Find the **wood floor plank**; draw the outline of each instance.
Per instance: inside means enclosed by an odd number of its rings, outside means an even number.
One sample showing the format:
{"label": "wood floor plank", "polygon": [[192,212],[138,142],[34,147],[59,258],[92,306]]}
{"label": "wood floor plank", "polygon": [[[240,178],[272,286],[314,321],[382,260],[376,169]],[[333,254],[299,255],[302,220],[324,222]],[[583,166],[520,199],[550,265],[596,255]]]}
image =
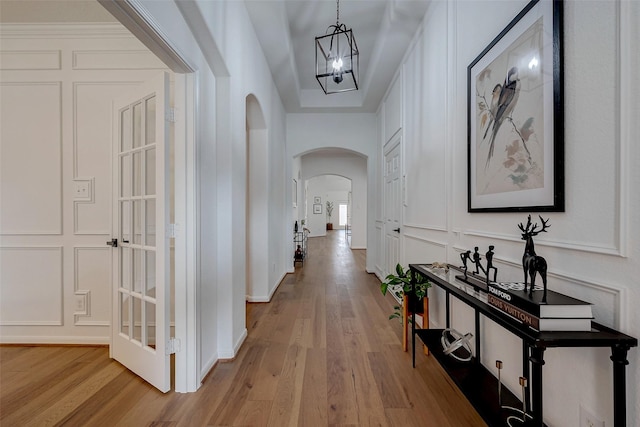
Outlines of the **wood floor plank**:
{"label": "wood floor plank", "polygon": [[38,426],[50,426],[55,425],[73,411],[80,406],[87,403],[87,396],[94,396],[94,394],[117,376],[122,373],[122,367],[114,362],[103,367],[89,380],[85,380],[67,394],[64,399],[51,406],[30,421],[25,425]]}
{"label": "wood floor plank", "polygon": [[297,426],[300,408],[300,404],[306,359],[306,349],[295,344],[288,347],[287,353],[281,377],[271,411],[268,423],[271,426]]}
{"label": "wood floor plank", "polygon": [[396,377],[388,368],[388,362],[382,353],[376,352],[371,352],[367,354],[370,367],[377,386],[377,390],[379,390],[382,402],[384,408],[406,408],[410,406],[405,396],[401,385]]}
{"label": "wood floor plank", "polygon": [[222,423],[228,425],[232,425],[233,421],[238,417],[243,403],[247,398],[250,391],[254,380],[257,375],[258,368],[265,351],[265,347],[260,345],[253,345],[248,349],[246,357],[242,361],[240,375],[227,392],[224,400],[230,404],[222,406],[214,413],[210,422]]}
{"label": "wood floor plank", "polygon": [[257,369],[248,396],[249,400],[261,401],[266,400],[272,401],[274,399],[280,379],[288,347],[289,346],[277,343],[272,343],[265,345],[265,351]]}
{"label": "wood floor plank", "polygon": [[246,400],[244,403],[238,417],[234,423],[235,426],[266,427],[271,409],[272,404],[272,400],[262,400],[258,401],[254,400]]}
{"label": "wood floor plank", "polygon": [[355,390],[352,378],[351,368],[344,341],[343,329],[339,315],[339,305],[335,297],[331,303],[328,297],[327,310],[327,341],[331,343],[327,348],[327,381],[328,387],[327,396],[329,411],[328,421],[330,425],[343,424],[351,424],[357,422],[357,404],[355,398]]}
{"label": "wood floor plank", "polygon": [[76,357],[80,349],[73,352],[68,359],[69,363],[57,370],[53,369],[51,374],[47,375],[42,372],[38,379],[25,383],[23,388],[10,394],[13,400],[4,400],[1,421],[10,425],[18,425],[21,421],[35,416],[58,402],[61,395],[65,395],[77,387],[90,376],[113,362],[106,357],[107,349],[93,349],[91,353],[85,355],[90,357]]}
{"label": "wood floor plank", "polygon": [[300,415],[298,421],[298,426],[302,427],[314,425],[318,425],[323,426],[327,425],[327,366],[326,349],[307,348],[306,351],[305,368],[302,389]]}

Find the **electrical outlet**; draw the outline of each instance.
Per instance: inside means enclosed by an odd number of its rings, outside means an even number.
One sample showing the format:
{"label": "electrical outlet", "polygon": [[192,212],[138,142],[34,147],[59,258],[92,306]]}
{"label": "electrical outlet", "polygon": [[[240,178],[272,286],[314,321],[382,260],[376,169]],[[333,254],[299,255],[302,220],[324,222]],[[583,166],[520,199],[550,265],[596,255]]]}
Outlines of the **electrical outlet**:
{"label": "electrical outlet", "polygon": [[89,291],[76,291],[74,298],[74,315],[79,316],[89,316]]}
{"label": "electrical outlet", "polygon": [[605,423],[592,414],[581,405],[580,406],[580,422],[579,427],[605,427]]}
{"label": "electrical outlet", "polygon": [[75,312],[78,313],[82,313],[86,311],[86,307],[85,300],[86,302],[85,295],[80,294],[82,295],[75,295]]}

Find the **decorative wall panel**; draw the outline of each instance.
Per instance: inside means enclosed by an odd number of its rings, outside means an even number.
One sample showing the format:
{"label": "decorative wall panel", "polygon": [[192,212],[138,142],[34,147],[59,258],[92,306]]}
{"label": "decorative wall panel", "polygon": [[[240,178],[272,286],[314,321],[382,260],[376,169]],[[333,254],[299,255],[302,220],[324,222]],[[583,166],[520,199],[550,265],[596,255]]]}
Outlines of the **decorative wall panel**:
{"label": "decorative wall panel", "polygon": [[111,184],[111,143],[112,132],[111,123],[112,107],[111,100],[120,93],[126,93],[126,89],[140,83],[136,82],[74,82],[73,87],[73,106],[74,122],[73,134],[74,148],[74,178],[94,178],[93,197],[91,202],[74,202],[74,234],[110,234]]}
{"label": "decorative wall panel", "polygon": [[61,54],[60,50],[50,50],[46,51],[40,50],[17,50],[13,51],[0,51],[0,70],[57,70],[61,69]]}
{"label": "decorative wall panel", "polygon": [[405,84],[403,98],[405,145],[405,168],[407,197],[404,220],[406,226],[442,231],[446,231],[448,224],[448,205],[447,201],[450,182],[444,178],[450,168],[447,155],[447,127],[448,120],[447,107],[448,103],[447,88],[447,45],[441,42],[440,37],[447,32],[446,3],[442,2],[433,5],[430,12],[434,18],[432,24],[424,28],[424,33],[418,38],[403,68]]}
{"label": "decorative wall panel", "polygon": [[[75,325],[109,325],[111,314],[110,310],[111,270],[111,247],[74,247],[74,290],[75,298],[84,299],[84,310],[75,310]],[[82,314],[77,314],[82,311]]]}
{"label": "decorative wall panel", "polygon": [[0,325],[63,325],[63,306],[62,302],[63,286],[63,252],[62,247],[2,247],[0,251]]}
{"label": "decorative wall panel", "polygon": [[3,82],[0,86],[0,96],[2,125],[0,133],[0,147],[2,154],[0,161],[0,202],[2,206],[0,221],[1,234],[62,234],[62,206],[61,121],[62,117],[61,104],[61,82]]}
{"label": "decorative wall panel", "polygon": [[72,68],[76,70],[125,70],[148,69],[165,69],[168,67],[149,51],[134,51],[130,50],[122,51],[101,51],[74,51],[72,55]]}

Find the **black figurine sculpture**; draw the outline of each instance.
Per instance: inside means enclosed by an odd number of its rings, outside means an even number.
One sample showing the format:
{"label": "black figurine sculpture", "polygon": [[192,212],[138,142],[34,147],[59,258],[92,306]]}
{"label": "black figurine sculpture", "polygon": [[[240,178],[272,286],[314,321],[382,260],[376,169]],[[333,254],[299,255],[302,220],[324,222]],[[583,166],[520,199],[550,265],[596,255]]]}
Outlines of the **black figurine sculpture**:
{"label": "black figurine sculpture", "polygon": [[485,255],[486,263],[486,271],[487,283],[491,282],[490,281],[490,273],[492,269],[493,271],[493,279],[494,283],[496,281],[497,273],[497,269],[493,264],[493,260],[492,262],[494,251],[493,253],[494,247],[495,246],[491,245],[490,245],[488,250]]}
{"label": "black figurine sculpture", "polygon": [[462,269],[463,267],[464,271],[464,277],[466,280],[467,276],[467,268],[468,270],[467,262],[470,260],[471,256],[471,252],[472,251],[468,250],[465,252],[460,253],[460,257],[463,263]]}
{"label": "black figurine sculpture", "polygon": [[524,283],[524,291],[527,292],[527,272],[531,281],[529,291],[530,295],[534,290],[536,274],[539,273],[543,281],[543,286],[544,292],[542,302],[546,302],[547,292],[547,277],[546,279],[547,265],[546,260],[542,257],[536,255],[534,246],[533,237],[544,231],[545,233],[550,224],[548,224],[549,219],[545,220],[539,215],[543,227],[537,231],[538,224],[531,225],[531,215],[529,215],[526,227],[521,223],[517,226],[522,232],[522,240],[526,241],[523,257]]}
{"label": "black figurine sculpture", "polygon": [[480,273],[480,270],[482,270],[483,274],[487,274],[481,263],[481,258],[478,247],[474,247],[473,260],[474,263],[476,267],[475,269],[475,273],[478,274]]}

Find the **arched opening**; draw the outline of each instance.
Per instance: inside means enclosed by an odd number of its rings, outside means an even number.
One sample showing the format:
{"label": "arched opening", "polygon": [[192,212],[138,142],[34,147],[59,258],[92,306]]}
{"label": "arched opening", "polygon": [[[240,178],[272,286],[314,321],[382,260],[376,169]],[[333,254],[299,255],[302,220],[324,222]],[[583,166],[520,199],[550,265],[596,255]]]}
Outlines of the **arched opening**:
{"label": "arched opening", "polygon": [[268,133],[262,109],[256,97],[252,94],[247,96],[246,101],[246,225],[246,295],[248,301],[264,301],[268,300],[269,257],[268,244],[269,238],[268,215],[268,192],[269,174],[268,161],[269,157],[268,144]]}
{"label": "arched opening", "polygon": [[[340,230],[349,236],[348,245],[353,249],[367,249],[367,241],[368,171],[368,158],[360,153],[351,150],[338,148],[323,148],[306,152],[293,159],[293,170],[294,176],[299,175],[302,189],[299,200],[297,212],[297,218],[305,220],[305,225],[310,231],[310,237],[325,235],[327,231],[327,224],[332,223],[334,230]],[[346,224],[340,225],[340,205],[345,205],[346,213]],[[328,218],[326,212],[326,201],[333,202],[332,218]],[[314,205],[318,196],[320,203],[321,214],[314,214]]]}

